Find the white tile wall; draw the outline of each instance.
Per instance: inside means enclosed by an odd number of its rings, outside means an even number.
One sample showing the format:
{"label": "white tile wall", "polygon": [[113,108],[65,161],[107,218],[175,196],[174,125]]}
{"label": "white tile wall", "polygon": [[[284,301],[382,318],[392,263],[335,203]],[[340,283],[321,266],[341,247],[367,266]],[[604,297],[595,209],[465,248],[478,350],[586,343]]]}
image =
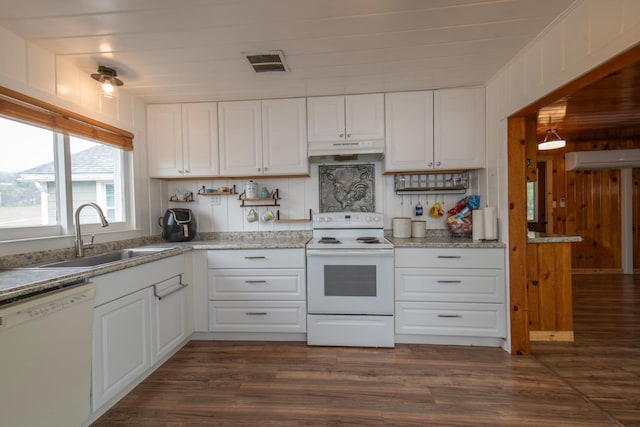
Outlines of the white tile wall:
{"label": "white tile wall", "polygon": [[[245,219],[250,209],[246,207],[242,208],[237,196],[195,196],[195,203],[166,203],[166,207],[187,207],[195,212],[199,232],[273,231],[311,229],[311,223],[281,223],[257,221],[252,223]],[[394,177],[383,175],[381,162],[375,162],[375,190],[376,210],[385,213],[385,228],[390,230],[392,217],[405,216],[426,220],[428,229],[446,229],[446,217],[433,218],[428,215],[428,210],[437,199],[443,204],[445,210],[449,209],[464,195],[428,196],[399,196],[394,193]],[[255,208],[260,216],[268,210],[279,211],[282,219],[309,218],[309,208],[318,213],[319,205],[319,187],[318,164],[311,164],[311,178],[255,178],[259,188],[266,187],[271,191],[277,188],[281,198],[279,207],[261,207]],[[174,194],[183,194],[190,191],[196,192],[204,186],[209,189],[235,185],[238,192],[242,192],[246,179],[207,180],[168,181],[166,187],[166,201]],[[477,172],[471,172],[470,177],[471,184],[467,194],[478,194],[478,185]],[[419,218],[414,217],[415,205],[419,202],[423,205],[424,215]],[[158,210],[158,215],[162,215],[163,207]]]}

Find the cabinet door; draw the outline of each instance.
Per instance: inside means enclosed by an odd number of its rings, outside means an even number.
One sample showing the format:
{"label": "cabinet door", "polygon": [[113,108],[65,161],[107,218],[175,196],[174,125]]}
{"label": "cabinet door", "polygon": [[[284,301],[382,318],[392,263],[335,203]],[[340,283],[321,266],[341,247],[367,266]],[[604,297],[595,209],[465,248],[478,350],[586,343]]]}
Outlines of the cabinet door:
{"label": "cabinet door", "polygon": [[439,90],[435,92],[434,103],[434,147],[435,167],[439,169],[460,169],[483,168],[485,164],[485,95],[484,88],[461,88],[457,89]]}
{"label": "cabinet door", "polygon": [[220,174],[224,176],[250,176],[262,173],[262,134],[260,101],[237,101],[233,102],[218,102],[218,113],[220,160]]}
{"label": "cabinet door", "polygon": [[190,177],[214,176],[219,174],[218,145],[217,108],[217,103],[191,103],[182,105],[183,135],[184,175]]}
{"label": "cabinet door", "polygon": [[151,292],[149,287],[96,308],[95,312],[93,353],[94,359],[93,368],[92,403],[94,412],[134,381],[151,366],[150,310]]}
{"label": "cabinet door", "polygon": [[433,91],[420,91],[416,92],[386,93],[385,98],[385,115],[386,119],[385,128],[386,140],[385,171],[412,171],[429,169],[433,168]]}
{"label": "cabinet door", "polygon": [[329,97],[315,97],[307,98],[308,136],[308,141],[312,142],[333,141],[345,140],[345,100],[344,96],[331,96]]}
{"label": "cabinet door", "polygon": [[345,97],[345,127],[347,140],[379,140],[384,139],[385,135],[384,130],[384,94],[366,94],[364,95],[351,95]]}
{"label": "cabinet door", "polygon": [[181,106],[178,104],[172,104],[160,105],[147,105],[147,127],[148,149],[148,165],[150,177],[183,177],[182,126]]}
{"label": "cabinet door", "polygon": [[154,327],[153,358],[154,362],[159,360],[177,347],[180,343],[186,339],[189,333],[187,311],[188,307],[187,300],[189,294],[188,287],[183,287],[179,278],[180,276],[175,277],[155,285],[154,286],[153,323]]}
{"label": "cabinet door", "polygon": [[270,100],[262,101],[262,137],[264,173],[269,175],[292,174],[309,174],[309,168],[307,156],[306,101],[303,97],[296,99]]}

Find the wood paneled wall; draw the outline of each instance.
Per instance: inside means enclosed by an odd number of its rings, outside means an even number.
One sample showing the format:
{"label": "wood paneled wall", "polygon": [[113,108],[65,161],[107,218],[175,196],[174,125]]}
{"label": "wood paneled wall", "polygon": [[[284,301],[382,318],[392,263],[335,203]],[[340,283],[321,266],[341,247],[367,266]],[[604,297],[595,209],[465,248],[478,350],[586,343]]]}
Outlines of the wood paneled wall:
{"label": "wood paneled wall", "polygon": [[[574,272],[622,272],[621,237],[621,178],[619,169],[569,172],[565,170],[564,153],[570,151],[584,151],[631,148],[640,148],[640,138],[623,135],[616,135],[610,133],[587,136],[583,135],[562,135],[568,140],[566,149],[538,153],[538,161],[550,161],[552,168],[552,183],[547,192],[557,204],[550,217],[554,234],[578,235],[584,238],[582,242],[573,244],[571,264]],[[634,269],[640,268],[640,217],[638,180],[639,174],[638,170],[634,170],[633,226],[634,234]]]}
{"label": "wood paneled wall", "polygon": [[528,310],[531,341],[573,341],[573,317],[571,269],[565,267],[570,263],[571,253],[571,243],[527,243],[527,288],[529,309]]}
{"label": "wood paneled wall", "polygon": [[632,192],[633,196],[632,203],[632,228],[633,232],[632,236],[633,242],[633,267],[634,273],[640,273],[640,168],[634,168],[633,173]]}

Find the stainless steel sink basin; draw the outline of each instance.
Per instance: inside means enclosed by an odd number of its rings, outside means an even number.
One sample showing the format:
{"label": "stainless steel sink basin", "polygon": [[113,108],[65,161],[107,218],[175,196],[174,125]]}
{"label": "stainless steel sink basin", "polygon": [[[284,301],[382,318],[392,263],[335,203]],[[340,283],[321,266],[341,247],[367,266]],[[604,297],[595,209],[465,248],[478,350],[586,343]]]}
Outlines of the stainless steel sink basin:
{"label": "stainless steel sink basin", "polygon": [[149,255],[166,250],[168,248],[140,248],[138,249],[125,249],[88,257],[77,258],[70,260],[53,263],[40,266],[39,268],[87,268],[96,267],[101,265],[143,256]]}

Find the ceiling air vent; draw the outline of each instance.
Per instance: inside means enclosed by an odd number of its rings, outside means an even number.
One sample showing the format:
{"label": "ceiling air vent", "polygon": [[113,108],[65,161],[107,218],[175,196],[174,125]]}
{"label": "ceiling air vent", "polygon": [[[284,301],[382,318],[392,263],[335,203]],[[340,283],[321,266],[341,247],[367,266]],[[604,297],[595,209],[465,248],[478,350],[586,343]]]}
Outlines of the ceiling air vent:
{"label": "ceiling air vent", "polygon": [[242,53],[247,59],[250,64],[257,73],[266,72],[282,72],[289,71],[284,59],[284,55],[282,51],[266,51],[268,52],[250,53]]}

